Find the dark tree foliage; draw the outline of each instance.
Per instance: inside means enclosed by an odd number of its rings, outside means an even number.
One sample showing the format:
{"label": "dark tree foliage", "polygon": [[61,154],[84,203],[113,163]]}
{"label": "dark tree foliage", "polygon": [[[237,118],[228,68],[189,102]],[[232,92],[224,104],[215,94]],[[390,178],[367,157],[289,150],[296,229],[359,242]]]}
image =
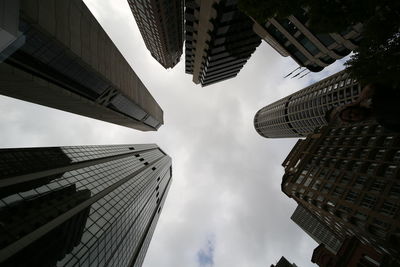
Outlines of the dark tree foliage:
{"label": "dark tree foliage", "polygon": [[308,27],[318,33],[323,33],[344,32],[349,27],[358,23],[363,23],[363,38],[354,54],[349,61],[346,62],[346,66],[352,75],[363,83],[376,82],[386,84],[392,87],[400,88],[400,0],[239,0],[239,8],[261,24],[264,24],[268,18],[274,17],[278,19],[284,18],[292,14],[298,14],[300,9],[307,10],[308,22]]}

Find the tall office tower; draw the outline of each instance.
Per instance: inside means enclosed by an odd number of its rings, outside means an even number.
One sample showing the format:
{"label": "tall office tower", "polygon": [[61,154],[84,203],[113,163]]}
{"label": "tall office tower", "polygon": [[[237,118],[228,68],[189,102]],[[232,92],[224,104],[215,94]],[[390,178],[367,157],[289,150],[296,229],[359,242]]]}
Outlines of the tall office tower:
{"label": "tall office tower", "polygon": [[275,102],[259,110],[254,117],[254,126],[257,132],[262,136],[268,138],[299,137],[304,137],[313,132],[316,127],[326,125],[325,113],[332,108],[355,101],[361,91],[361,87],[357,81],[350,78],[346,72],[341,71],[339,72]]}
{"label": "tall office tower", "polygon": [[349,54],[353,50],[357,47],[361,39],[362,24],[358,24],[349,28],[343,32],[339,33],[331,33],[323,34],[313,32],[308,26],[308,20],[307,13],[303,10],[299,10],[298,14],[292,15],[285,19],[279,20],[274,18],[268,19],[264,25],[260,25],[255,21],[253,30],[279,53],[283,56],[290,56],[301,66],[305,67],[314,73],[320,71],[325,67]]}
{"label": "tall office tower", "polygon": [[317,130],[304,140],[299,140],[283,163],[285,170],[282,182],[282,191],[291,198],[304,207],[332,230],[339,238],[343,239],[348,236],[355,236],[363,243],[373,247],[383,254],[389,254],[395,258],[400,259],[399,243],[400,239],[400,170],[400,134],[386,131],[379,125],[374,122],[363,123],[344,126],[335,126],[329,125]]}
{"label": "tall office tower", "polygon": [[172,177],[171,158],[155,145],[107,145],[102,146],[51,147],[39,148],[0,149],[0,266],[141,266],[154,231],[170,186]]}
{"label": "tall office tower", "polygon": [[209,1],[187,0],[185,3],[186,11],[185,9],[186,51],[186,73],[193,75],[193,82],[205,86],[224,80],[235,77],[261,42],[261,38],[253,32],[252,27],[253,23],[250,18],[237,9],[237,0],[215,0]]}
{"label": "tall office tower", "polygon": [[[18,16],[15,20],[18,21],[17,39],[0,53],[0,59],[5,60],[0,65],[0,94],[97,119],[144,131],[155,131],[163,124],[163,111],[94,17],[89,10],[81,0],[71,0],[50,2],[46,1],[16,0],[3,0],[3,7],[7,15],[9,10]],[[15,12],[16,2],[20,5],[19,12]]]}
{"label": "tall office tower", "polygon": [[173,68],[180,60],[180,56],[182,55],[183,39],[183,12],[184,5],[183,0],[128,0],[132,12],[147,48],[155,59],[165,68]]}
{"label": "tall office tower", "polygon": [[293,221],[312,238],[319,244],[324,244],[327,249],[334,253],[337,253],[341,246],[343,239],[341,239],[331,230],[315,216],[309,211],[304,207],[299,204],[294,212],[291,217],[292,221]]}
{"label": "tall office tower", "polygon": [[296,267],[297,265],[293,263],[292,265],[283,255],[280,260],[274,265],[272,263],[271,267]]}

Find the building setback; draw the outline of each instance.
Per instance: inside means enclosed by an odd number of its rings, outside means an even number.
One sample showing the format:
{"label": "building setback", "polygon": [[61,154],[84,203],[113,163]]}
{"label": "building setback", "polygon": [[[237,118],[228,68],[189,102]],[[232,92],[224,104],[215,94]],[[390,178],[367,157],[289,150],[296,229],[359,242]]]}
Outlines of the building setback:
{"label": "building setback", "polygon": [[173,68],[180,60],[182,54],[183,40],[183,12],[184,5],[183,0],[128,0],[128,2],[142,36],[147,48],[155,59],[165,68]]}
{"label": "building setback", "polygon": [[254,126],[257,132],[262,136],[268,138],[299,137],[304,137],[313,132],[316,127],[322,126],[327,124],[325,117],[326,112],[335,107],[350,103],[355,101],[361,91],[361,87],[359,83],[353,79],[345,71],[341,71],[309,86],[290,95],[264,107],[257,112],[254,118]]}
{"label": "building setback", "polygon": [[314,33],[308,26],[308,17],[306,12],[300,9],[298,14],[292,15],[284,19],[278,19],[274,18],[268,19],[264,26],[254,22],[254,31],[269,44],[279,53],[283,56],[290,56],[301,66],[305,67],[311,71],[316,72],[320,71],[337,60],[346,56],[357,47],[361,39],[362,24],[355,25],[340,33]]}
{"label": "building setback", "polygon": [[252,31],[253,23],[251,19],[237,9],[237,0],[221,0],[203,1],[189,0],[185,2],[186,11],[185,9],[186,53],[186,73],[193,75],[193,82],[205,86],[224,80],[235,77],[261,42],[261,38]]}
{"label": "building setback", "polygon": [[331,267],[354,266],[398,266],[399,263],[392,260],[390,256],[380,254],[372,247],[364,244],[354,237],[348,237],[343,243],[339,251],[335,254],[325,248],[323,244],[319,245],[316,249],[314,249],[311,261],[316,264],[322,267]]}
{"label": "building setback", "polygon": [[304,140],[299,140],[283,163],[285,170],[282,182],[282,191],[298,203],[303,206],[334,232],[342,239],[353,235],[363,243],[375,248],[382,254],[388,254],[395,259],[400,259],[400,253],[398,244],[400,233],[400,184],[399,180],[400,176],[400,134],[386,131],[379,125],[374,122],[366,122],[364,123],[342,126],[325,126],[310,135]]}
{"label": "building setback", "polygon": [[280,260],[274,265],[273,264],[269,267],[297,267],[297,265],[293,263],[292,265],[283,255]]}
{"label": "building setback", "polygon": [[[163,111],[99,24],[89,10],[81,0],[51,1],[42,1],[20,0],[19,4],[18,21],[18,38],[0,53],[0,59],[5,60],[0,65],[0,94],[93,118],[144,131],[156,131],[163,123]],[[15,10],[14,0],[5,0],[5,9]]]}
{"label": "building setback", "polygon": [[50,147],[38,148],[0,149],[0,266],[141,266],[159,217],[172,180],[171,158],[155,145],[106,145],[101,146]]}
{"label": "building setback", "polygon": [[331,230],[315,216],[304,207],[300,205],[298,206],[292,215],[291,220],[293,221],[312,238],[319,244],[324,244],[327,249],[335,254],[339,250],[342,244],[343,240],[341,239]]}

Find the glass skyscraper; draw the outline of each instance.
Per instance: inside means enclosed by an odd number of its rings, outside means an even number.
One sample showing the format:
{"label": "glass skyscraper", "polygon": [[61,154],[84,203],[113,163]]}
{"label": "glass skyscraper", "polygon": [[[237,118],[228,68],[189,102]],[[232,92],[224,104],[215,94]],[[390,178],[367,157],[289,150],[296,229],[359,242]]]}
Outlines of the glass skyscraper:
{"label": "glass skyscraper", "polygon": [[165,68],[173,68],[180,60],[182,54],[183,42],[183,26],[184,0],[128,0],[128,3],[134,16],[136,22],[147,48],[155,59]]}
{"label": "glass skyscraper", "polygon": [[119,145],[0,149],[0,266],[141,266],[170,186],[172,173],[171,158],[155,145]]}
{"label": "glass skyscraper", "polygon": [[338,236],[314,215],[303,206],[302,205],[298,205],[291,217],[291,220],[294,222],[315,241],[319,244],[324,244],[326,248],[335,254],[338,252],[343,242]]}
{"label": "glass skyscraper", "polygon": [[[8,15],[4,18],[0,15],[0,40],[7,31],[14,41],[7,43],[6,49],[0,48],[0,94],[41,105],[143,131],[156,131],[163,123],[163,110],[134,71],[82,0],[46,1],[14,0],[0,1],[0,12]],[[1,21],[15,22],[11,25],[4,25]]]}

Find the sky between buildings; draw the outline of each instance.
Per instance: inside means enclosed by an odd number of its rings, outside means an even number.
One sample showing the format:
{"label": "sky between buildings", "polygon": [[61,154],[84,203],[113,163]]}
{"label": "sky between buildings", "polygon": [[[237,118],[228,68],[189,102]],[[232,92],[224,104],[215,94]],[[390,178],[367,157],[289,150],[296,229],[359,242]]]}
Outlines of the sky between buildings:
{"label": "sky between buildings", "polygon": [[62,146],[67,145],[156,143],[173,158],[173,182],[144,263],[143,267],[220,267],[267,266],[278,261],[282,255],[299,266],[315,266],[310,261],[313,249],[318,245],[289,219],[296,206],[294,202],[281,192],[280,185],[283,172],[281,164],[298,139],[267,139],[258,135],[253,126],[253,117],[260,108],[302,88],[343,69],[343,59],[319,73],[312,73],[301,79],[282,79],[285,75],[298,67],[292,59],[282,57],[264,42],[259,47],[237,77],[204,88],[192,82],[192,76],[184,73],[184,56],[174,69],[166,70],[152,58],[145,46],[126,0],[84,0],[134,70],[163,109],[165,124],[156,132],[142,132],[6,97],[0,95],[0,147]]}

